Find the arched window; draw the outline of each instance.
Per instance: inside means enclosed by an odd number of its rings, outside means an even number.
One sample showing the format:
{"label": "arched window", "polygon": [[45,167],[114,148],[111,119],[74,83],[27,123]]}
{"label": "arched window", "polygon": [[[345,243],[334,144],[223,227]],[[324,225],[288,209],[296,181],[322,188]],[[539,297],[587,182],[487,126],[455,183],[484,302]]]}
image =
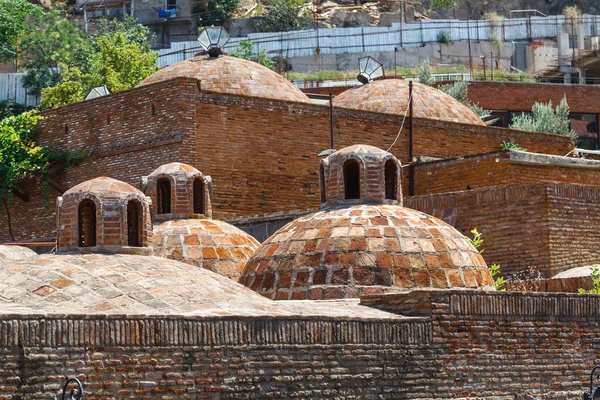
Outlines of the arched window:
{"label": "arched window", "polygon": [[200,178],[196,178],[193,183],[193,210],[194,214],[205,214],[204,199],[204,181]]}
{"label": "arched window", "polygon": [[171,184],[168,178],[162,178],[157,181],[157,202],[158,214],[164,214],[171,213]]}
{"label": "arched window", "polygon": [[79,204],[78,211],[78,247],[89,247],[96,246],[96,205],[91,199],[85,199]]}
{"label": "arched window", "polygon": [[325,181],[325,176],[324,167],[321,163],[320,168],[320,189],[321,203],[325,203],[326,201],[326,194],[325,190],[326,186]]}
{"label": "arched window", "polygon": [[398,181],[397,177],[398,173],[398,168],[397,164],[393,159],[389,159],[385,165],[385,199],[397,200]]}
{"label": "arched window", "polygon": [[138,201],[134,200],[130,200],[127,205],[127,224],[128,242],[128,246],[137,247],[141,247],[141,229],[142,223],[141,218],[142,214],[141,205]]}
{"label": "arched window", "polygon": [[358,162],[353,159],[348,159],[344,164],[344,177],[345,195],[345,199],[360,199],[360,167]]}

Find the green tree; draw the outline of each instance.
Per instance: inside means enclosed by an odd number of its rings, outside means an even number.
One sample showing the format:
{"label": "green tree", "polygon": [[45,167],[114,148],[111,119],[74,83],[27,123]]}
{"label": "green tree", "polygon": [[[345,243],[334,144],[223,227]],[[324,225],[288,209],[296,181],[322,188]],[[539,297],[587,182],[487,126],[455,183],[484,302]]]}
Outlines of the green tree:
{"label": "green tree", "polygon": [[9,208],[9,204],[17,181],[29,174],[46,169],[48,164],[48,152],[41,147],[36,145],[34,141],[35,127],[41,118],[33,112],[26,112],[19,115],[5,118],[0,122],[0,199],[8,220],[8,229],[11,240],[15,240],[13,234]]}
{"label": "green tree", "polygon": [[202,4],[196,4],[192,9],[192,13],[198,17],[199,24],[202,26],[219,26],[230,20],[233,15],[240,5],[240,0],[219,0],[221,1],[210,2],[208,7],[204,8]]}
{"label": "green tree", "polygon": [[254,61],[270,69],[274,67],[275,63],[272,59],[268,57],[266,50],[262,49],[257,53],[255,53],[253,47],[253,43],[249,40],[243,40],[239,42],[239,43],[235,51],[230,54],[233,57],[235,57]]}
{"label": "green tree", "polygon": [[489,114],[489,111],[482,108],[468,100],[467,96],[468,94],[468,83],[464,81],[457,81],[453,83],[445,85],[440,85],[438,89],[446,93],[462,103],[468,107],[476,114],[481,117],[481,116]]}
{"label": "green tree", "polygon": [[0,121],[7,117],[12,116],[18,115],[33,108],[34,107],[27,107],[25,106],[10,100],[0,101]]}
{"label": "green tree", "polygon": [[304,28],[304,20],[301,14],[301,9],[303,4],[302,0],[268,0],[267,5],[267,11],[264,17],[257,25],[257,30],[260,32],[272,32],[300,30]]}
{"label": "green tree", "polygon": [[432,69],[429,60],[424,60],[418,67],[418,82],[424,85],[431,86],[434,82],[434,80],[432,76]]}
{"label": "green tree", "polygon": [[575,137],[574,131],[570,128],[569,107],[565,96],[560,102],[556,109],[553,109],[551,100],[546,104],[537,102],[533,105],[531,114],[522,114],[514,117],[510,127],[514,129],[536,132],[550,133],[568,136]]}
{"label": "green tree", "polygon": [[60,79],[53,85],[42,90],[42,108],[52,108],[70,104],[84,100],[89,91],[95,87],[105,85],[111,93],[126,90],[134,87],[145,78],[159,69],[156,63],[158,55],[150,49],[150,41],[152,37],[148,29],[129,20],[124,22],[106,22],[101,24],[100,33],[91,39],[94,50],[89,65],[87,63],[82,66],[59,63]]}
{"label": "green tree", "polygon": [[456,6],[456,0],[433,0],[432,6],[435,8],[442,9],[452,8]]}
{"label": "green tree", "polygon": [[60,81],[58,65],[60,63],[69,66],[76,66],[85,73],[90,71],[95,51],[93,44],[73,22],[67,19],[61,10],[56,9],[41,13],[33,17],[31,23],[27,24],[19,44],[23,70],[28,70],[23,79],[23,84],[31,94],[40,95],[42,88],[55,85]]}
{"label": "green tree", "polygon": [[16,59],[18,55],[18,41],[24,30],[27,26],[26,17],[32,17],[42,13],[42,8],[36,5],[30,3],[26,0],[0,0],[0,62],[7,62]]}

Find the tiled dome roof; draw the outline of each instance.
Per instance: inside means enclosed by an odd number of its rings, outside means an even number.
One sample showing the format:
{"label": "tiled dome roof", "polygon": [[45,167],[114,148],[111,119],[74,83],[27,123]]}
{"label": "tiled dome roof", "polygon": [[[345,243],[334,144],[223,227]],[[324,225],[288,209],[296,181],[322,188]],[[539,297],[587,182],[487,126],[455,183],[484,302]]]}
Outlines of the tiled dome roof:
{"label": "tiled dome roof", "polygon": [[142,192],[134,187],[124,182],[108,177],[98,177],[83,182],[71,188],[64,193],[63,196],[83,192],[94,194],[116,193],[125,194],[129,193],[144,196]]}
{"label": "tiled dome roof", "polygon": [[386,291],[398,291],[416,288],[475,288],[493,290],[493,282],[484,260],[468,239],[451,226],[431,216],[414,210],[393,205],[361,205],[352,207],[318,211],[291,222],[267,239],[247,265],[240,282],[269,298],[276,299],[327,299],[356,297],[366,294],[377,294]]}
{"label": "tiled dome roof", "polygon": [[[347,90],[333,98],[333,104],[337,107],[400,115],[404,115],[408,110],[409,82],[403,79],[385,79],[372,82],[363,86]],[[449,95],[435,88],[417,83],[413,83],[413,114],[415,118],[423,118],[463,123],[477,125],[485,125],[483,121],[469,108]]]}
{"label": "tiled dome roof", "polygon": [[156,72],[141,82],[137,87],[171,79],[177,77],[184,77],[200,79],[201,90],[206,90],[239,95],[274,99],[299,102],[311,102],[305,95],[288,80],[271,70],[255,62],[228,56],[210,57],[206,55],[201,55],[166,67]]}
{"label": "tiled dome roof", "polygon": [[110,313],[142,314],[247,315],[268,314],[273,303],[248,289],[226,278],[212,272],[183,263],[158,257],[138,256],[132,255],[67,254],[63,255],[43,255],[37,261],[19,262],[5,262],[0,265],[0,300],[2,312],[33,310],[37,312],[65,312],[99,314]]}
{"label": "tiled dome roof", "polygon": [[238,280],[248,259],[253,255],[260,244],[256,239],[234,226],[222,221],[206,219],[188,219],[167,221],[154,226],[152,244],[155,255],[177,260],[204,268],[228,277],[236,281]]}
{"label": "tiled dome roof", "polygon": [[174,162],[162,165],[155,169],[149,176],[167,175],[180,176],[189,176],[202,175],[202,173],[197,169],[190,165],[178,162]]}

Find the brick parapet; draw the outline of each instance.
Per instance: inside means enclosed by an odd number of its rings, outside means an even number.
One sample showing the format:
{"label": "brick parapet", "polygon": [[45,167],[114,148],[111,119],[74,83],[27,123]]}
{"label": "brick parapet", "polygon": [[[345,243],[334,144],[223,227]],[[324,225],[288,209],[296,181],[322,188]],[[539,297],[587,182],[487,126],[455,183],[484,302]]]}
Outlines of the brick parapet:
{"label": "brick parapet", "polygon": [[0,316],[0,349],[17,346],[58,348],[62,347],[131,346],[177,346],[300,345],[373,344],[415,345],[428,343],[430,336],[430,322],[427,318],[387,319],[357,319],[338,317],[274,317],[270,318],[250,317],[197,318],[186,316],[166,316],[149,317],[129,315],[118,316],[78,315],[35,316],[7,314]]}

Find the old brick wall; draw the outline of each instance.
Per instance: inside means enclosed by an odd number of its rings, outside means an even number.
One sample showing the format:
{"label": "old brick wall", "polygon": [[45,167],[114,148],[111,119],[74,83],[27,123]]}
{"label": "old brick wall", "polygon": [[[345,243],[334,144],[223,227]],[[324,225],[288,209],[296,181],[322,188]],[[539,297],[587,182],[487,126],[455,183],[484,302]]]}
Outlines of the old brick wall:
{"label": "old brick wall", "polygon": [[238,319],[202,319],[175,317],[162,318],[70,316],[66,317],[2,317],[0,323],[0,398],[48,398],[59,391],[66,377],[77,377],[83,381],[87,399],[129,398],[207,398],[211,399],[310,398],[342,398],[419,399],[443,392],[446,398],[481,398],[514,400],[537,399],[569,400],[580,397],[587,385],[588,374],[596,360],[599,340],[600,299],[596,296],[557,294],[482,293],[463,291],[416,292],[363,299],[364,304],[417,316],[406,320],[330,320],[304,318]]}
{"label": "old brick wall", "polygon": [[[39,131],[39,144],[68,151],[85,150],[91,154],[80,166],[68,168],[57,180],[66,189],[82,181],[101,175],[107,175],[139,187],[141,176],[147,175],[161,164],[176,161],[190,164],[213,178],[213,205],[215,218],[222,219],[319,208],[318,152],[329,147],[329,107],[262,99],[199,91],[196,79],[177,78],[172,80],[127,91],[47,112]],[[573,147],[570,139],[558,136],[428,120],[414,120],[414,152],[416,156],[452,157],[497,150],[503,140],[513,139],[532,151],[563,155]],[[338,149],[351,144],[364,143],[387,149],[395,139],[402,121],[401,117],[360,111],[336,109],[334,121],[335,145]],[[13,214],[18,240],[54,237],[53,192],[46,218],[41,216],[42,199],[36,195],[27,204],[15,198]],[[405,129],[391,150],[404,165],[408,160],[407,131]],[[6,226],[5,212],[0,211],[0,226]],[[9,240],[3,229],[0,233],[0,241]],[[32,216],[42,222],[30,224]]]}
{"label": "old brick wall", "polygon": [[[559,182],[600,187],[600,170],[589,168],[581,168],[552,165],[539,165],[511,162],[508,152],[498,152],[476,156],[420,164],[415,167],[415,195],[421,195],[459,191],[489,187],[495,187],[546,182]],[[405,172],[404,181],[405,187],[408,180]]]}
{"label": "old brick wall", "polygon": [[468,191],[420,196],[405,199],[405,206],[434,215],[453,225],[463,233],[470,236],[470,229],[477,228],[483,235],[484,258],[488,265],[501,264],[501,274],[509,275],[521,272],[529,267],[534,267],[545,277],[551,277],[557,273],[574,267],[595,264],[600,256],[600,250],[596,244],[600,239],[600,232],[593,227],[600,225],[600,210],[597,205],[600,200],[600,188],[554,183],[541,183],[495,188],[486,188]]}
{"label": "old brick wall", "polygon": [[468,88],[468,96],[469,100],[488,110],[526,111],[530,111],[535,102],[547,102],[551,100],[553,105],[557,105],[562,99],[566,95],[571,112],[600,114],[599,98],[600,100],[600,87],[593,85],[576,85],[506,82],[482,82],[470,82]]}

